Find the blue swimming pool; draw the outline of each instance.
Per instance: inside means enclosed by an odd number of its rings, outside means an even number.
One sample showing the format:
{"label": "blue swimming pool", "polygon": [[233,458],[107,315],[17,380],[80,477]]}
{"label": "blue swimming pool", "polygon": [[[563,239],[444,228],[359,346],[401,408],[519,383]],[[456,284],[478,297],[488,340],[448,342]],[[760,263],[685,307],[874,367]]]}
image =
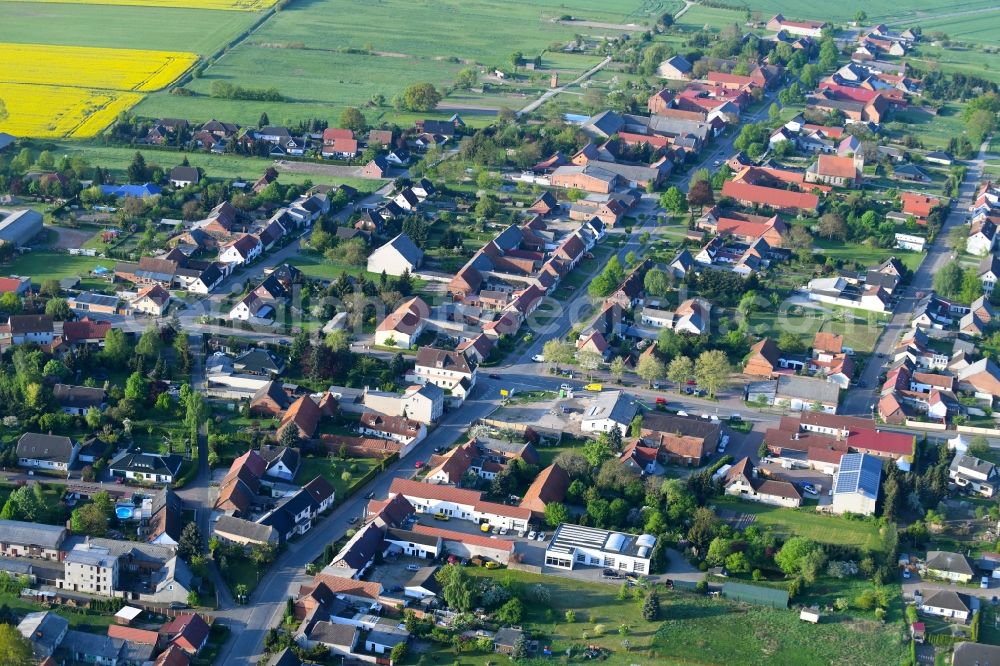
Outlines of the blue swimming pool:
{"label": "blue swimming pool", "polygon": [[132,518],[135,509],[131,506],[122,505],[118,505],[115,510],[118,518],[123,520]]}

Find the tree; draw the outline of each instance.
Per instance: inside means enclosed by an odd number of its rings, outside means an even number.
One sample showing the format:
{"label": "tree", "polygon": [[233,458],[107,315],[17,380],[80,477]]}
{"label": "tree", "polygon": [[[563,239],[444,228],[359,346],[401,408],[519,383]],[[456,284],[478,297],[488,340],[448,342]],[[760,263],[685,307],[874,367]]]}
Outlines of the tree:
{"label": "tree", "polygon": [[776,125],[780,119],[780,109],[777,103],[772,103],[769,108],[768,112],[768,116],[769,120],[772,125]]}
{"label": "tree", "polygon": [[654,355],[650,354],[641,357],[636,368],[636,373],[651,386],[653,382],[663,378],[666,370],[662,361]]}
{"label": "tree", "polygon": [[412,111],[430,111],[434,109],[442,98],[441,93],[437,91],[433,84],[425,82],[411,84],[405,89],[400,100],[401,104],[403,110]]}
{"label": "tree", "polygon": [[123,330],[112,328],[106,333],[104,349],[102,353],[103,359],[106,364],[113,368],[120,368],[124,366],[132,356],[132,350]]}
{"label": "tree", "polygon": [[127,379],[124,393],[124,397],[129,400],[139,403],[144,402],[148,395],[148,387],[146,375],[139,371],[134,371]]}
{"label": "tree", "polygon": [[31,642],[21,634],[17,628],[10,624],[2,623],[0,627],[0,666],[21,666],[34,663],[33,651]]}
{"label": "tree", "polygon": [[819,234],[829,239],[845,240],[847,236],[847,228],[844,219],[839,215],[833,212],[824,214],[820,219],[819,224]]}
{"label": "tree", "polygon": [[513,597],[502,605],[495,613],[496,619],[503,624],[511,625],[512,624],[519,624],[523,618],[524,612],[524,608],[523,604],[519,598]]}
{"label": "tree", "polygon": [[661,194],[659,201],[661,207],[675,214],[681,214],[687,212],[687,202],[682,191],[677,186],[671,186]]}
{"label": "tree", "polygon": [[364,115],[357,107],[346,107],[342,112],[339,120],[341,127],[352,130],[356,133],[362,132],[367,128],[367,123]]}
{"label": "tree", "polygon": [[200,531],[195,522],[188,522],[184,527],[179,538],[177,549],[177,553],[183,558],[190,561],[192,557],[203,554],[204,548]]}
{"label": "tree", "polygon": [[967,451],[968,455],[983,459],[988,458],[992,452],[989,442],[983,435],[977,435],[970,439]]}
{"label": "tree", "polygon": [[148,359],[154,359],[161,354],[162,339],[159,328],[154,325],[149,327],[145,330],[136,344],[135,349],[135,353]]}
{"label": "tree", "polygon": [[793,537],[788,539],[775,556],[775,562],[784,573],[791,575],[801,572],[807,556],[814,551],[820,549],[819,545],[810,539],[803,537]]}
{"label": "tree", "polygon": [[626,369],[626,363],[624,357],[619,356],[613,359],[609,365],[609,370],[611,375],[617,383],[621,383]]}
{"label": "tree", "polygon": [[676,356],[670,363],[667,372],[667,378],[676,385],[679,389],[681,385],[686,383],[694,374],[694,364],[691,359],[685,356]]}
{"label": "tree", "polygon": [[811,236],[804,227],[797,225],[792,225],[787,234],[785,240],[784,245],[792,250],[809,250],[812,248],[813,240]]}
{"label": "tree", "polygon": [[565,450],[558,454],[553,462],[560,467],[572,478],[578,478],[587,474],[590,470],[591,466],[587,458],[577,451],[573,450]]}
{"label": "tree", "polygon": [[394,645],[390,652],[390,661],[394,664],[400,664],[406,657],[408,650],[408,645],[405,641]]}
{"label": "tree", "polygon": [[511,659],[515,661],[526,659],[528,656],[528,643],[526,638],[522,633],[515,641],[513,647],[512,645]]}
{"label": "tree", "polygon": [[459,612],[465,612],[472,609],[474,600],[474,584],[470,576],[464,568],[451,564],[447,564],[439,570],[435,579],[441,584],[443,596],[450,609]]}
{"label": "tree", "polygon": [[963,272],[960,266],[957,262],[948,262],[933,276],[933,286],[935,291],[945,298],[955,298],[961,291],[963,276]]}
{"label": "tree", "polygon": [[96,505],[92,503],[88,503],[73,510],[70,518],[72,530],[78,534],[83,534],[95,537],[102,537],[106,535],[108,524],[108,516]]}
{"label": "tree", "polygon": [[867,20],[867,14],[863,10],[859,10],[855,15],[854,19],[856,23],[861,24]]}
{"label": "tree", "polygon": [[694,374],[699,386],[707,390],[710,396],[714,397],[719,389],[723,386],[731,372],[731,366],[724,352],[720,350],[709,350],[701,353],[696,361]]}
{"label": "tree", "polygon": [[599,368],[603,361],[603,357],[598,352],[587,350],[583,350],[577,354],[579,366],[586,371],[589,379],[591,378],[594,371]]}
{"label": "tree", "polygon": [[643,619],[649,622],[657,620],[660,612],[660,603],[658,595],[655,591],[651,591],[644,599],[642,607],[642,615]]}
{"label": "tree", "polygon": [[646,274],[644,278],[644,287],[647,294],[656,297],[662,297],[666,295],[669,290],[670,281],[665,272],[657,268],[652,268]]}
{"label": "tree", "polygon": [[59,321],[64,321],[72,318],[73,312],[69,307],[66,300],[62,298],[52,298],[45,304],[45,314],[49,316],[54,320]]}
{"label": "tree", "polygon": [[570,517],[569,511],[564,504],[557,502],[551,502],[546,504],[544,513],[546,522],[550,527],[554,529],[560,524],[568,522]]}
{"label": "tree", "polygon": [[455,87],[461,89],[468,89],[473,87],[476,85],[478,78],[478,70],[474,67],[468,67],[459,71],[455,80]]}
{"label": "tree", "polygon": [[698,206],[703,210],[704,206],[714,203],[714,195],[710,181],[697,181],[692,184],[688,192],[687,199],[688,203],[692,206]]}
{"label": "tree", "polygon": [[595,468],[601,465],[605,460],[610,459],[614,455],[610,445],[606,440],[598,439],[589,439],[582,448],[581,452],[586,459],[591,468]]}
{"label": "tree", "polygon": [[148,170],[144,157],[140,152],[135,152],[133,159],[127,169],[127,176],[130,183],[143,183],[147,182],[149,177]]}
{"label": "tree", "polygon": [[543,355],[546,362],[556,364],[566,364],[571,362],[575,353],[574,345],[554,338],[545,343],[543,347]]}

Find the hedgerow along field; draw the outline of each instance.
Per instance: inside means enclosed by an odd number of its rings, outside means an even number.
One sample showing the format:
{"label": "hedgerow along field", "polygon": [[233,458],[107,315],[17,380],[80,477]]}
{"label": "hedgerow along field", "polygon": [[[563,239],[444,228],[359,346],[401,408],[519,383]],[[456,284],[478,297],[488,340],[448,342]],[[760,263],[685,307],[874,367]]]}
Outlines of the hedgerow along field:
{"label": "hedgerow along field", "polygon": [[98,134],[120,113],[132,107],[142,99],[142,93],[163,88],[189,69],[198,58],[193,53],[9,43],[0,45],[4,57],[0,61],[0,97],[4,102],[9,116],[0,124],[0,129],[18,136],[87,138]]}
{"label": "hedgerow along field", "polygon": [[[191,97],[162,94],[151,96],[135,110],[143,116],[167,115],[199,120],[223,117],[240,123],[255,122],[263,110],[276,123],[314,117],[335,119],[345,106],[363,106],[377,93],[389,100],[412,82],[427,81],[443,88],[451,85],[459,71],[468,66],[509,67],[510,55],[518,50],[530,59],[551,47],[558,49],[576,35],[617,35],[629,28],[638,30],[651,25],[661,13],[675,10],[682,5],[674,0],[584,0],[568,3],[551,0],[519,0],[497,3],[486,0],[384,0],[378,3],[359,3],[348,0],[315,0],[304,4],[292,3],[267,20],[253,35],[206,68],[202,77],[184,85],[197,94]],[[211,83],[217,79],[248,88],[278,88],[286,102],[249,104],[211,97]],[[593,57],[561,58],[558,71],[562,81],[574,78],[594,64]],[[560,22],[563,17],[621,25],[620,29],[591,27],[577,22]],[[366,111],[371,121],[392,112],[388,107]]]}
{"label": "hedgerow along field", "polygon": [[144,6],[152,7],[208,9],[232,11],[258,11],[273,6],[277,0],[18,0],[24,2],[43,4],[67,3],[72,4]]}

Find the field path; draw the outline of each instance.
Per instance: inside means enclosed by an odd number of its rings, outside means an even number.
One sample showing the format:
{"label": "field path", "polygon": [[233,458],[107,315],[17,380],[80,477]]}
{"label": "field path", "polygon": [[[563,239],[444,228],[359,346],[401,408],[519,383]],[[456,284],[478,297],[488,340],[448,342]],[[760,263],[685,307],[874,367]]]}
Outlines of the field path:
{"label": "field path", "polygon": [[583,20],[557,20],[556,23],[572,27],[580,26],[584,27],[616,30],[624,32],[637,32],[647,30],[646,26],[633,23],[628,24]]}
{"label": "field path", "polygon": [[544,93],[537,99],[518,111],[517,115],[520,116],[534,111],[547,101],[556,95],[564,91],[569,87],[576,85],[586,80],[605,67],[613,60],[609,55],[599,63],[572,81],[559,87],[549,90]]}

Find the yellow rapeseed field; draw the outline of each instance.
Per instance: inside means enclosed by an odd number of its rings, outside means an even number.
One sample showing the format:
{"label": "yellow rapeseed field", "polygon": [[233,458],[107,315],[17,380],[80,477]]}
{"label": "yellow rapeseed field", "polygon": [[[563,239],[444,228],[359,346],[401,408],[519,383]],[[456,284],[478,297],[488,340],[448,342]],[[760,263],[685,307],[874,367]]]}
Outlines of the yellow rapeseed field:
{"label": "yellow rapeseed field", "polygon": [[73,137],[82,138],[94,136],[110,124],[120,112],[127,110],[140,101],[143,96],[138,93],[89,89],[61,86],[10,84],[0,83],[0,99],[3,99],[8,112],[8,118],[0,124],[0,130],[18,136],[29,136],[43,138]]}
{"label": "yellow rapeseed field", "polygon": [[75,86],[126,91],[146,92],[158,90],[175,80],[197,60],[197,56],[189,53],[127,49],[0,43],[0,82]]}
{"label": "yellow rapeseed field", "polygon": [[22,1],[46,3],[66,3],[79,4],[112,5],[146,6],[166,8],[186,8],[243,11],[256,11],[268,8],[275,4],[278,0],[22,0]]}
{"label": "yellow rapeseed field", "polygon": [[141,101],[143,93],[162,89],[174,81],[197,61],[197,56],[191,53],[121,49],[0,43],[0,98],[8,110],[8,118],[0,124],[0,130],[18,136],[83,138],[96,135],[113,121],[117,115]]}

